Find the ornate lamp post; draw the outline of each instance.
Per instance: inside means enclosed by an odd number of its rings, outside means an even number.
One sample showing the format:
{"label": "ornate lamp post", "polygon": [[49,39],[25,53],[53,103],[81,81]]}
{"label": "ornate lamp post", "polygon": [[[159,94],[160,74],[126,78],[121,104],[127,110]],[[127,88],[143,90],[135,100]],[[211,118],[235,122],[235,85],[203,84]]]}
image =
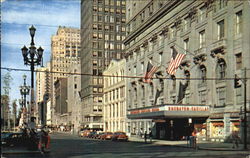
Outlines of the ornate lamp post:
{"label": "ornate lamp post", "polygon": [[34,41],[34,37],[36,29],[33,25],[29,28],[30,31],[31,41],[29,49],[25,46],[20,50],[22,50],[22,54],[24,59],[24,64],[26,65],[30,65],[31,73],[31,98],[30,103],[31,107],[29,107],[29,109],[31,116],[34,116],[34,67],[42,64],[42,60],[43,52],[44,50],[40,47],[37,49],[36,49]]}
{"label": "ornate lamp post", "polygon": [[26,83],[26,77],[27,77],[24,73],[23,77],[24,81],[24,83],[21,87],[20,85],[20,93],[22,98],[20,102],[22,106],[23,114],[24,118],[24,122],[26,122],[26,110],[27,112],[26,105],[26,95],[28,95],[30,90],[30,86],[27,86]]}

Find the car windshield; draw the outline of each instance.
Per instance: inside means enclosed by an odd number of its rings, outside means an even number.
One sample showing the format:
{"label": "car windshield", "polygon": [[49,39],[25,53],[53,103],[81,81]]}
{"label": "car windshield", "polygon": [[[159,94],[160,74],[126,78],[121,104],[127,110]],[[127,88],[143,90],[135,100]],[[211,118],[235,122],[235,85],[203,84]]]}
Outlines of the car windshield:
{"label": "car windshield", "polygon": [[1,136],[1,138],[6,138],[10,135],[12,134],[10,133],[2,133]]}

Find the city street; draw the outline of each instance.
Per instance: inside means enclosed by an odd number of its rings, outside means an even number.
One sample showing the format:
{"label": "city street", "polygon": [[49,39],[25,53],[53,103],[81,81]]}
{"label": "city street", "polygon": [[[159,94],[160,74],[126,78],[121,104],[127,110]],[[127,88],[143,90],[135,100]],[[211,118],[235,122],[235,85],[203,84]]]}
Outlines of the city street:
{"label": "city street", "polygon": [[188,148],[177,147],[173,146],[163,145],[149,144],[151,143],[146,144],[142,142],[136,142],[132,141],[128,142],[114,142],[110,141],[96,140],[85,138],[81,138],[77,136],[66,133],[56,133],[51,135],[52,139],[51,146],[51,153],[43,155],[30,153],[24,154],[7,154],[2,156],[9,158],[38,158],[42,157],[55,158],[82,158],[80,157],[89,158],[87,157],[96,158],[102,158],[123,157],[127,158],[150,157],[162,157],[191,158],[195,157],[196,158],[204,157],[209,158],[215,157],[222,158],[247,158],[248,154],[246,152],[238,151],[218,151],[200,150],[196,150]]}

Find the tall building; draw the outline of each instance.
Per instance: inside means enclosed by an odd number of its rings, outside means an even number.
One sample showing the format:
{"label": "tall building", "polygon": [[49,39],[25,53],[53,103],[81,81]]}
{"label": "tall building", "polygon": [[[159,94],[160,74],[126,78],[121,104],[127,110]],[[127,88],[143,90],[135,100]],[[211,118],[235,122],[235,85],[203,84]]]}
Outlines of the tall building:
{"label": "tall building", "polygon": [[[126,59],[119,60],[121,61],[112,60],[109,66],[104,72],[104,95],[103,99],[104,103],[103,109],[103,113],[104,131],[108,131],[112,132],[121,131],[127,132],[126,129],[127,118],[126,113],[126,94],[125,96],[126,89],[125,84],[126,86],[126,81],[125,83],[126,78],[122,77],[121,76],[124,76],[126,65]],[[113,77],[107,77],[109,76],[115,76]],[[98,99],[94,101],[98,102]],[[121,77],[114,77],[116,76],[120,76]]]}
{"label": "tall building", "polygon": [[[102,119],[102,102],[101,98],[103,97],[103,79],[102,75],[103,71],[109,64],[112,59],[119,59],[123,58],[124,47],[122,41],[125,37],[125,18],[126,20],[125,11],[125,0],[81,0],[81,48],[82,46],[81,55],[81,70],[83,74],[90,74],[88,75],[82,76],[81,83],[82,83],[81,94],[83,105],[84,121],[83,119],[84,127],[97,128],[103,128]],[[100,98],[100,102],[93,101],[97,98]]]}
{"label": "tall building", "polygon": [[[225,141],[229,139],[233,131],[239,131],[241,138],[244,138],[244,117],[242,110],[245,104],[249,110],[249,93],[250,83],[247,79],[246,87],[248,92],[244,93],[244,78],[250,76],[250,56],[249,52],[250,32],[248,28],[250,27],[250,6],[248,1],[213,1],[209,0],[199,1],[192,0],[186,1],[172,0],[174,1],[147,0],[143,1],[127,1],[127,35],[124,41],[126,49],[127,71],[127,75],[132,76],[143,76],[147,70],[147,66],[150,61],[152,65],[159,67],[151,83],[143,83],[141,79],[132,78],[127,81],[127,90],[128,118],[143,122],[143,120],[152,119],[152,124],[149,122],[146,123],[152,127],[154,137],[157,138],[176,140],[180,139],[184,136],[190,135],[192,131],[196,131],[199,138],[215,141]],[[166,73],[167,68],[171,60],[175,59],[175,53],[186,54],[175,74],[171,76]],[[130,126],[131,130],[137,130],[142,127],[140,123],[136,123],[132,122]],[[234,81],[235,75],[242,79],[243,83],[234,85]],[[249,126],[249,112],[248,115],[247,123]],[[246,133],[250,136],[249,127]],[[145,123],[143,128],[147,130]],[[246,104],[243,103],[246,98]]]}
{"label": "tall building", "polygon": [[80,76],[81,71],[80,64],[72,64],[69,68],[69,73],[73,74],[75,75],[68,75],[67,79],[68,83],[67,87],[68,91],[68,101],[67,99],[68,107],[68,114],[69,112],[68,122],[74,130],[74,132],[78,132],[81,127],[82,120],[83,118],[82,111],[82,107],[80,95],[81,85],[81,74]]}
{"label": "tall building", "polygon": [[41,108],[40,106],[42,102],[46,99],[48,99],[44,97],[48,97],[50,93],[50,79],[51,79],[50,75],[51,75],[49,71],[50,71],[50,63],[47,63],[46,67],[37,68],[36,71],[36,103],[37,107],[35,109],[35,115],[38,116],[37,119],[38,121],[41,120]]}
{"label": "tall building", "polygon": [[52,114],[52,124],[56,124],[55,120],[60,120],[61,114],[62,116],[61,112],[55,110],[55,85],[54,85],[56,81],[62,78],[66,78],[67,74],[63,72],[68,72],[68,69],[71,64],[79,64],[80,62],[79,58],[80,50],[80,29],[63,27],[59,26],[59,27],[55,36],[54,34],[51,39],[51,49],[52,53],[51,56],[51,71],[54,73],[51,73],[51,94]]}

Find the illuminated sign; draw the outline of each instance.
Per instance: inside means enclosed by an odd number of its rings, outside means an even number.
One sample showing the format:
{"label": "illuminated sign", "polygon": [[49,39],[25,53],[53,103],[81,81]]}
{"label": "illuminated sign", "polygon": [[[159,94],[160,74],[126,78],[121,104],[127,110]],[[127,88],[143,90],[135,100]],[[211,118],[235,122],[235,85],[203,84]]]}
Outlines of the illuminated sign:
{"label": "illuminated sign", "polygon": [[133,115],[135,114],[148,113],[162,111],[209,111],[209,106],[172,106],[166,105],[164,106],[158,107],[154,107],[143,109],[137,109],[129,111],[128,110],[128,114]]}

